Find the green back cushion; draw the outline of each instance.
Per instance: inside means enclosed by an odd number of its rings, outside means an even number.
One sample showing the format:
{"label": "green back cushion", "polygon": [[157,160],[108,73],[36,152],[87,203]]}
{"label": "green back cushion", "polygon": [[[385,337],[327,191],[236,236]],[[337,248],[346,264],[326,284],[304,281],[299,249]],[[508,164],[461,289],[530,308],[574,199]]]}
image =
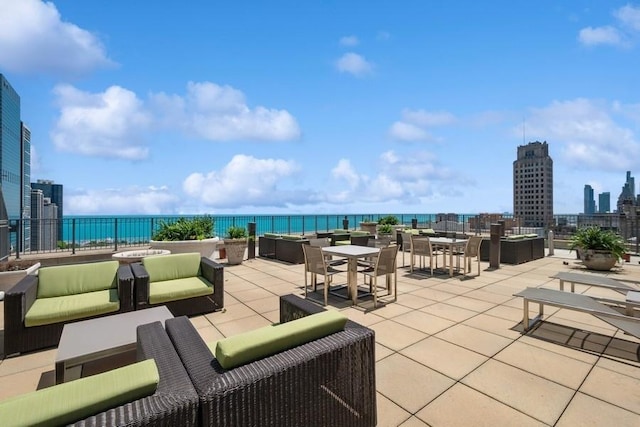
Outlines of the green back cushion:
{"label": "green back cushion", "polygon": [[364,236],[368,236],[371,234],[367,231],[353,231],[349,234],[352,236],[360,237]]}
{"label": "green back cushion", "polygon": [[297,235],[282,235],[282,239],[287,240],[294,240],[292,241],[302,240],[303,238],[303,236]]}
{"label": "green back cushion", "polygon": [[38,283],[37,298],[45,298],[71,295],[117,288],[117,272],[119,265],[118,260],[101,262],[45,267],[40,268],[38,274]]}
{"label": "green back cushion", "polygon": [[523,235],[510,235],[506,237],[506,240],[521,240],[525,238],[525,236]]}
{"label": "green back cushion", "polygon": [[153,358],[137,363],[103,373],[42,389],[0,402],[0,425],[4,427],[15,426],[53,425],[65,425],[105,411],[153,394],[159,381],[159,374]]}
{"label": "green back cushion", "polygon": [[217,342],[215,357],[223,368],[230,369],[283,351],[343,330],[347,320],[345,316],[334,310],[329,310],[285,323],[261,328],[248,332],[223,339]]}
{"label": "green back cushion", "polygon": [[272,233],[264,233],[264,237],[269,238],[280,238],[281,236],[280,234]]}
{"label": "green back cushion", "polygon": [[160,256],[152,256],[143,258],[142,263],[149,275],[150,282],[155,282],[193,277],[200,275],[200,267],[201,255],[198,253],[186,253],[182,254],[175,254]]}

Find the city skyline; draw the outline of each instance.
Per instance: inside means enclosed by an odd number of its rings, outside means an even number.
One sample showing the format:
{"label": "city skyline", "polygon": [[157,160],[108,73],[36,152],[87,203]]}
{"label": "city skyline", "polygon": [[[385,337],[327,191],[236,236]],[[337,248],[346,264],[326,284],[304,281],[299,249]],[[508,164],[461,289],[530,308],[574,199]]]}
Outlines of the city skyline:
{"label": "city skyline", "polygon": [[513,208],[512,166],[519,145],[546,140],[554,165],[554,214],[582,213],[584,185],[616,198],[625,172],[639,169],[640,100],[631,89],[639,84],[640,2],[614,1],[595,4],[588,1],[542,2],[513,7],[511,2],[439,4],[435,2],[365,3],[288,2],[215,4],[202,1],[156,7],[116,0],[99,4],[69,1],[3,0],[0,21],[0,70],[21,97],[21,117],[31,132],[31,178],[51,180],[65,187],[65,215],[244,213],[261,214],[419,212],[511,212]]}

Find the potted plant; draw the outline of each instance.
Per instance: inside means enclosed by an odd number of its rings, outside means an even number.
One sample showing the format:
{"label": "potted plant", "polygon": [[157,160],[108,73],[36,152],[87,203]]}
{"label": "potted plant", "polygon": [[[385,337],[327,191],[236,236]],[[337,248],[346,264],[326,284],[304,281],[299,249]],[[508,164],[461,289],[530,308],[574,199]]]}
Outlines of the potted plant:
{"label": "potted plant", "polygon": [[623,240],[617,233],[609,230],[604,230],[597,226],[580,227],[571,238],[569,246],[570,250],[576,249],[578,252],[583,263],[588,269],[604,271],[610,270],[622,257],[626,250]]}
{"label": "potted plant", "polygon": [[219,238],[215,236],[214,227],[214,218],[206,214],[205,216],[189,218],[182,217],[174,221],[160,221],[158,229],[153,234],[150,243],[151,249],[156,249],[167,250],[173,253],[199,252],[203,256],[213,259]]}
{"label": "potted plant", "polygon": [[386,245],[390,244],[393,239],[393,233],[394,229],[391,224],[381,224],[383,225],[378,225],[377,230],[377,239]]}
{"label": "potted plant", "polygon": [[224,240],[224,245],[226,252],[227,260],[228,264],[233,265],[241,264],[244,258],[245,250],[247,249],[248,235],[246,228],[238,226],[230,226],[227,231],[227,236]]}
{"label": "potted plant", "polygon": [[360,222],[360,230],[367,232],[371,235],[375,235],[376,233],[376,228],[378,223],[375,221],[370,220],[370,218],[366,217]]}

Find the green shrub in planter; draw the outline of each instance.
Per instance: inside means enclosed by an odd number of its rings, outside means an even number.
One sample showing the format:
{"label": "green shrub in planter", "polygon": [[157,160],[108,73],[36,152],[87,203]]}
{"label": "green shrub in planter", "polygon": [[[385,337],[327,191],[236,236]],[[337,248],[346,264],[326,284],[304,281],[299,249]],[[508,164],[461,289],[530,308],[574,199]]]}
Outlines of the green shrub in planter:
{"label": "green shrub in planter", "polygon": [[392,215],[388,215],[383,217],[378,220],[378,224],[381,225],[391,225],[391,226],[400,224],[399,223],[399,219],[396,217]]}
{"label": "green shrub in planter", "polygon": [[160,221],[159,227],[153,235],[151,240],[160,241],[173,241],[196,240],[201,240],[215,237],[214,228],[214,218],[208,215],[202,217],[186,218],[182,217],[174,221]]}
{"label": "green shrub in planter", "polygon": [[570,250],[576,249],[589,250],[610,251],[613,256],[619,261],[626,250],[622,237],[615,232],[608,230],[604,230],[597,226],[580,227],[571,238],[569,246]]}

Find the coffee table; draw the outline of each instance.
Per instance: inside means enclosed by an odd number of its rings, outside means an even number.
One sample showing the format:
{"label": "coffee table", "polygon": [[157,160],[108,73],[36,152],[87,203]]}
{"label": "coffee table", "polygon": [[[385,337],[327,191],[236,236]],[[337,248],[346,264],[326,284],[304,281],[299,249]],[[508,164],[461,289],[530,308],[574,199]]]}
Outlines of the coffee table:
{"label": "coffee table", "polygon": [[170,311],[164,306],[151,308],[71,323],[64,325],[55,360],[55,370],[56,384],[80,378],[85,364],[136,350],[137,340],[136,332],[137,326],[158,321],[162,322],[173,317]]}

